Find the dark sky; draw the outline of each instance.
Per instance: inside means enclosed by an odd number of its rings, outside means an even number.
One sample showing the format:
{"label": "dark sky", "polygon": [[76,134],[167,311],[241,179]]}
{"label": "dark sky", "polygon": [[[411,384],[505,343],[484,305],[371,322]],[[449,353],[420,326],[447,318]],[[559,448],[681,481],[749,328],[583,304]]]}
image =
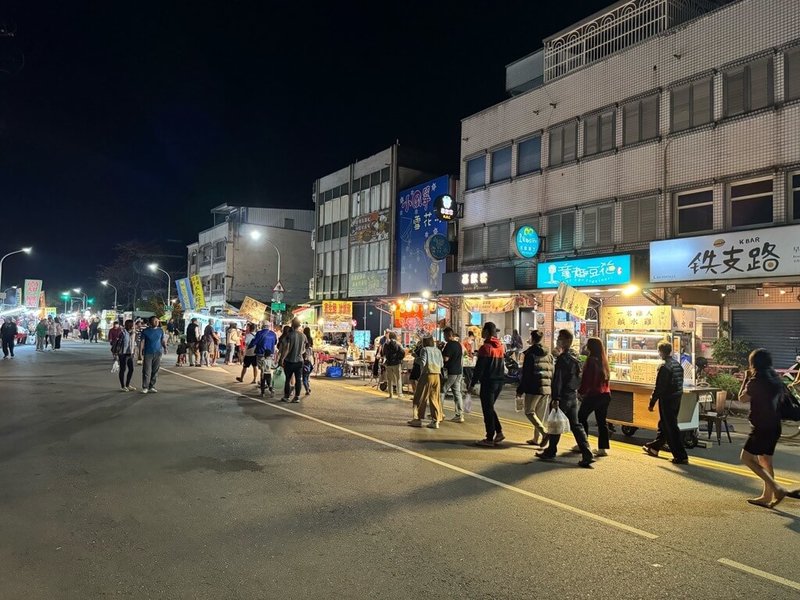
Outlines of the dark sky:
{"label": "dark sky", "polygon": [[[168,251],[185,255],[184,245],[212,222],[208,209],[222,203],[258,206],[310,207],[312,180],[390,145],[394,140],[438,154],[444,170],[458,170],[460,119],[504,99],[504,65],[540,47],[543,38],[610,4],[611,0],[557,2],[513,1],[282,2],[258,1],[59,1],[13,0],[0,3],[0,21],[13,20],[17,26],[16,47],[25,53],[25,67],[14,77],[0,79],[0,200],[1,216],[0,254],[27,244],[36,247],[32,257],[15,256],[4,263],[4,288],[27,278],[43,278],[47,289],[93,285],[99,264],[111,262],[115,241],[134,238],[160,240]],[[10,52],[7,39],[0,51]]]}

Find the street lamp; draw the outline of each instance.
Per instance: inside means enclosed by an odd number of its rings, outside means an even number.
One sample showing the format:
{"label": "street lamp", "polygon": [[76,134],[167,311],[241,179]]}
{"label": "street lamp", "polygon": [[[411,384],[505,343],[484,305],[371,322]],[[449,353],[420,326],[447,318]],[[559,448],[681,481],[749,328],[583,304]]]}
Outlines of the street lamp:
{"label": "street lamp", "polygon": [[167,292],[165,301],[167,306],[171,306],[170,298],[171,286],[171,277],[167,271],[159,267],[157,263],[152,263],[147,266],[153,272],[160,271],[167,275],[168,281]]}
{"label": "street lamp", "polygon": [[117,302],[118,292],[116,287],[107,280],[103,280],[99,282],[104,286],[107,287],[111,287],[114,291],[114,303],[113,308],[115,312],[117,309]]}
{"label": "street lamp", "polygon": [[[265,243],[266,242],[274,248],[277,254],[278,261],[277,264],[277,281],[280,282],[281,280],[281,255],[279,250],[277,246],[267,238],[264,238]],[[261,232],[257,230],[251,230],[250,233],[250,237],[255,241],[260,240],[262,236]]]}
{"label": "street lamp", "polygon": [[2,287],[2,266],[5,259],[15,254],[22,253],[30,254],[32,251],[32,247],[27,247],[8,253],[1,258],[0,259],[0,290]]}
{"label": "street lamp", "polygon": [[83,294],[81,288],[73,288],[73,292],[78,293],[76,294],[82,295],[82,300],[83,304],[82,307],[82,311],[85,311],[87,306],[87,296],[84,292]]}
{"label": "street lamp", "polygon": [[64,301],[64,312],[66,315],[67,311],[67,302],[69,298],[70,300],[70,293],[69,291],[65,291],[61,293],[61,297]]}

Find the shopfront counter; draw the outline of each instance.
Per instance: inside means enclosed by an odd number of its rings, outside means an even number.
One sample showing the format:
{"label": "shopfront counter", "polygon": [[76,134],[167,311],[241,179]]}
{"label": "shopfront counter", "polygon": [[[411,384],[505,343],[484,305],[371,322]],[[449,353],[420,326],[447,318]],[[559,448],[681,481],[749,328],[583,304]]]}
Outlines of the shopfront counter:
{"label": "shopfront counter", "polygon": [[[658,405],[652,413],[648,409],[654,386],[646,384],[624,381],[615,381],[611,380],[611,403],[609,407],[607,421],[612,424],[621,426],[622,432],[627,436],[633,436],[638,429],[657,430],[659,418]],[[685,386],[678,417],[678,424],[681,431],[685,432],[684,441],[687,447],[694,447],[697,443],[697,430],[699,426],[699,403],[702,397],[714,394],[719,388],[691,386]]]}

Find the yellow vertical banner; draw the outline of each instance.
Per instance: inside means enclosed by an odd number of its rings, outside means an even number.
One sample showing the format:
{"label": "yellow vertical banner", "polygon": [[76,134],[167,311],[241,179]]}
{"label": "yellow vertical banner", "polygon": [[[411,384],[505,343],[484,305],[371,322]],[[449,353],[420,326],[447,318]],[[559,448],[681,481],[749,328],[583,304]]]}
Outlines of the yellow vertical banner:
{"label": "yellow vertical banner", "polygon": [[192,275],[190,279],[194,300],[195,308],[198,309],[205,308],[206,306],[202,284],[201,279],[199,275]]}

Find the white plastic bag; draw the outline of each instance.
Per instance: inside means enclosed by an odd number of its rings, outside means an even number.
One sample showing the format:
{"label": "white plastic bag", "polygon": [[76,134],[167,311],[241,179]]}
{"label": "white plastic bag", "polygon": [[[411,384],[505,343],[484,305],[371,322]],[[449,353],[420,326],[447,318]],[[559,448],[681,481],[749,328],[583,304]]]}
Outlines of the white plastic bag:
{"label": "white plastic bag", "polygon": [[114,360],[112,364],[111,373],[118,373],[120,368],[119,363],[117,360]]}
{"label": "white plastic bag", "polygon": [[551,409],[547,414],[544,421],[544,426],[548,435],[560,435],[570,432],[570,428],[569,421],[565,414],[559,409]]}
{"label": "white plastic bag", "polygon": [[472,406],[472,396],[469,392],[465,395],[464,404],[464,412],[469,413],[471,412]]}

